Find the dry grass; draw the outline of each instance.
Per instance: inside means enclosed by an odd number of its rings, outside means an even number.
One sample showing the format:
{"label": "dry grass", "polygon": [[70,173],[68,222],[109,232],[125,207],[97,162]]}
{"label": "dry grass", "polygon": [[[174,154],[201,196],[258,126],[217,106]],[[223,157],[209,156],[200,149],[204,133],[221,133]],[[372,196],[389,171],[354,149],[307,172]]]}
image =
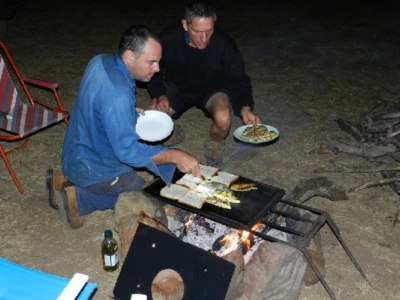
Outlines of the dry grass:
{"label": "dry grass", "polygon": [[[381,99],[387,104],[381,110],[399,106],[399,58],[397,45],[399,41],[397,10],[395,4],[385,7],[376,3],[337,1],[289,1],[285,2],[259,1],[235,2],[224,0],[217,2],[220,9],[219,23],[233,35],[243,53],[248,74],[252,77],[256,108],[263,121],[278,128],[281,134],[279,141],[268,147],[248,147],[238,144],[229,135],[225,162],[227,170],[246,177],[281,187],[290,192],[300,180],[315,176],[313,170],[330,165],[333,158],[338,164],[366,164],[364,160],[346,155],[318,155],[309,153],[321,140],[340,134],[335,123],[337,116],[353,120]],[[28,149],[11,155],[11,162],[26,192],[24,196],[18,193],[4,166],[0,170],[0,256],[29,267],[69,278],[76,272],[88,273],[91,281],[98,281],[98,290],[92,299],[109,299],[118,274],[107,274],[101,267],[100,247],[103,231],[114,226],[113,211],[97,212],[87,217],[85,227],[73,231],[60,222],[56,212],[48,207],[45,197],[44,175],[47,168],[60,168],[60,158],[65,126],[60,124],[32,137]],[[53,80],[60,83],[60,94],[68,109],[72,108],[73,101],[84,69],[89,59],[99,53],[114,53],[122,30],[133,24],[144,24],[156,31],[181,18],[181,1],[149,1],[138,6],[132,1],[110,5],[100,1],[62,2],[55,8],[39,1],[21,1],[16,17],[10,21],[7,43],[24,75]],[[349,194],[349,201],[333,202],[317,196],[304,204],[328,211],[339,227],[343,238],[372,284],[367,286],[328,227],[321,228],[327,271],[326,280],[338,299],[399,299],[396,289],[400,276],[400,260],[399,227],[393,228],[390,218],[400,206],[399,200],[389,187],[379,187]],[[202,144],[211,122],[198,110],[194,109],[187,112],[178,122],[185,127],[186,141],[180,146],[204,162]],[[379,174],[326,174],[331,181],[347,188],[378,178]],[[299,300],[330,299],[322,285],[317,284],[303,289]],[[143,106],[148,97],[145,91],[138,90],[138,103]],[[241,125],[240,120],[234,119],[233,129]]]}

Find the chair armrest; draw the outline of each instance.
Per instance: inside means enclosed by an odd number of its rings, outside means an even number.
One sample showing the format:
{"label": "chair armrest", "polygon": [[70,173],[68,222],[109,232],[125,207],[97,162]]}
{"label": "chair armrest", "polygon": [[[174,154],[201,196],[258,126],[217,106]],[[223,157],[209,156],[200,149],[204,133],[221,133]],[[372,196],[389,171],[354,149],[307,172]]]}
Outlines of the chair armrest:
{"label": "chair armrest", "polygon": [[23,81],[26,83],[35,85],[43,87],[50,89],[55,89],[58,87],[58,83],[50,82],[38,79],[25,77],[24,76]]}

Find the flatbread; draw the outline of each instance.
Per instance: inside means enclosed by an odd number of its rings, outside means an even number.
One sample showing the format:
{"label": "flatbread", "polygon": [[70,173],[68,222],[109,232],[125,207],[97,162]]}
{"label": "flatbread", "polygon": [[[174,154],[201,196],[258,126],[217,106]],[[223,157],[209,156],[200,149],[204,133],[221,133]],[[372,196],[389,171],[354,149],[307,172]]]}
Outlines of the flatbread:
{"label": "flatbread", "polygon": [[204,180],[200,177],[198,177],[188,173],[187,173],[179,180],[183,180],[192,182],[198,184]]}
{"label": "flatbread", "polygon": [[160,194],[162,196],[169,199],[176,200],[182,197],[188,192],[189,192],[189,188],[185,187],[181,185],[175,184],[171,184],[168,188],[168,185],[161,189]]}
{"label": "flatbread", "polygon": [[239,178],[239,176],[223,171],[219,171],[217,175],[212,177],[211,180],[211,181],[221,183],[229,187],[231,184]]}
{"label": "flatbread", "polygon": [[199,193],[193,190],[191,190],[178,199],[178,202],[198,209],[201,209],[203,205],[207,198],[207,195]]}
{"label": "flatbread", "polygon": [[176,181],[176,184],[184,186],[192,190],[193,188],[194,190],[197,186],[197,184],[191,181],[190,181],[183,179],[179,179],[181,180]]}
{"label": "flatbread", "polygon": [[177,184],[183,185],[191,189],[195,189],[199,183],[200,183],[204,180],[202,178],[194,176],[191,174],[185,174],[182,178],[175,182]]}
{"label": "flatbread", "polygon": [[209,179],[214,176],[214,175],[218,173],[219,169],[214,167],[204,165],[200,164],[199,163],[200,168],[200,172],[203,178],[205,179]]}
{"label": "flatbread", "polygon": [[211,184],[206,181],[202,181],[199,185],[196,186],[195,190],[198,192],[206,195],[210,195],[210,196],[214,193],[215,189]]}

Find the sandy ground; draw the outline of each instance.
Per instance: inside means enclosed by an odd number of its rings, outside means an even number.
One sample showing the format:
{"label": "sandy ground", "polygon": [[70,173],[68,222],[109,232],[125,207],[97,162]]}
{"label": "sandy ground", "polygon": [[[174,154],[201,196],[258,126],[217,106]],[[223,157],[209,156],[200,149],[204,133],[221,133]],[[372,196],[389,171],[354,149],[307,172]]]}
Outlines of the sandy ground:
{"label": "sandy ground", "polygon": [[[252,78],[256,110],[264,122],[278,128],[281,134],[279,142],[267,147],[249,147],[237,144],[229,134],[225,159],[226,170],[259,181],[280,187],[289,192],[301,181],[314,177],[314,169],[331,166],[331,159],[340,165],[371,165],[368,161],[345,154],[311,154],[321,141],[342,134],[334,121],[339,117],[356,121],[364,111],[380,101],[386,103],[379,108],[383,112],[399,106],[399,6],[396,2],[348,1],[261,1],[253,0],[242,2],[222,0],[216,1],[219,12],[219,24],[235,38],[244,56],[247,73]],[[99,285],[93,299],[110,299],[119,272],[109,274],[102,270],[100,246],[104,230],[114,227],[113,211],[96,212],[87,217],[85,225],[74,231],[59,221],[57,212],[49,208],[45,195],[44,175],[47,168],[59,169],[62,143],[66,128],[63,123],[32,136],[29,147],[9,157],[26,194],[19,194],[4,166],[0,168],[0,256],[25,266],[69,278],[78,271],[87,275]],[[123,30],[134,24],[143,24],[158,32],[164,27],[181,19],[185,1],[171,1],[151,0],[139,4],[132,1],[67,1],[58,3],[41,0],[31,1],[21,0],[17,14],[9,23],[7,44],[23,74],[58,82],[60,86],[59,93],[67,109],[71,109],[83,71],[90,58],[99,53],[114,53]],[[304,204],[329,212],[341,231],[341,235],[372,284],[368,286],[357,271],[328,227],[324,226],[321,230],[327,271],[326,280],[338,299],[400,299],[397,288],[400,277],[400,260],[399,227],[393,227],[391,219],[400,206],[399,196],[386,185],[348,194],[349,201],[335,202],[316,196]],[[204,163],[202,144],[210,124],[200,111],[194,109],[187,112],[178,122],[185,127],[186,139],[180,146]],[[347,188],[381,178],[377,173],[323,174],[336,184]],[[299,300],[331,299],[321,284],[303,288]],[[138,102],[142,107],[149,99],[145,90],[138,90]],[[233,129],[241,125],[240,119],[235,119]]]}

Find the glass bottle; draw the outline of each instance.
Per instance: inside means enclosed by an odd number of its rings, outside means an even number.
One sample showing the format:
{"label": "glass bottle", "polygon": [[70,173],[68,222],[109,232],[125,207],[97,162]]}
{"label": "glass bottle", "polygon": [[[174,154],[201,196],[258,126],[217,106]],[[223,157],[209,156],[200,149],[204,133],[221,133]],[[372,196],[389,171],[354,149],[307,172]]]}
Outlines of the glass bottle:
{"label": "glass bottle", "polygon": [[102,251],[103,269],[108,272],[112,272],[118,269],[119,264],[118,247],[117,241],[113,238],[113,235],[111,230],[105,230],[104,235],[104,240],[103,240],[101,245]]}

